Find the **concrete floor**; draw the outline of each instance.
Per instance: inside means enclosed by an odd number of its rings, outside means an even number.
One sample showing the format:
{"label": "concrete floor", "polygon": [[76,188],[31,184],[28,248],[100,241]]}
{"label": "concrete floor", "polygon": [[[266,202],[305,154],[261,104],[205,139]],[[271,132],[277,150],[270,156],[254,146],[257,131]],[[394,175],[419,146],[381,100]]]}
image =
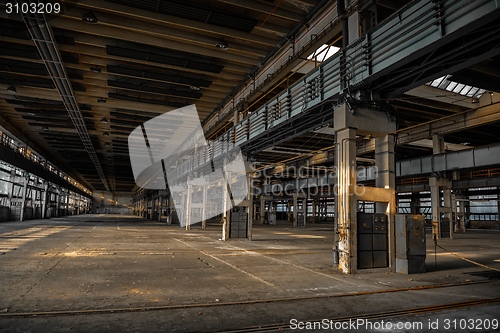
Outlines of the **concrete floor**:
{"label": "concrete floor", "polygon": [[[439,248],[435,257],[433,241],[428,237],[427,273],[409,275],[392,273],[364,274],[345,276],[332,271],[332,255],[333,233],[331,224],[310,224],[306,229],[295,229],[285,225],[271,226],[254,225],[254,241],[219,241],[221,226],[211,224],[205,232],[196,227],[187,232],[178,226],[169,226],[132,217],[101,215],[87,215],[72,217],[0,224],[0,332],[155,332],[280,331],[311,327],[313,331],[342,331],[473,332],[491,332],[495,320],[500,321],[500,281],[467,273],[489,270],[459,258]],[[450,240],[440,240],[438,244],[458,255],[500,270],[500,231],[471,230]]]}

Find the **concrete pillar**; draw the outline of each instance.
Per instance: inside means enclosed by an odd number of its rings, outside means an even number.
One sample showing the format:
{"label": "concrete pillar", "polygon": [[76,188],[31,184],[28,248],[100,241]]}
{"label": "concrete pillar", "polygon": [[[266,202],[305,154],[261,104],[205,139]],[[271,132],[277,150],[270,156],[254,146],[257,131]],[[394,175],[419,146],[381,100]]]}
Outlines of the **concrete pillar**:
{"label": "concrete pillar", "polygon": [[[390,135],[385,135],[375,139],[375,163],[377,168],[376,187],[388,189],[395,189],[396,182],[395,171],[394,141],[394,136]],[[376,213],[386,213],[388,203],[376,203]]]}
{"label": "concrete pillar", "polygon": [[247,239],[252,240],[253,219],[254,215],[254,210],[253,189],[253,176],[250,172],[247,176],[247,186],[248,192],[247,199],[249,203],[248,204],[248,212],[247,217],[248,215],[247,234]]}
{"label": "concrete pillar", "polygon": [[293,200],[287,200],[286,203],[286,210],[287,220],[289,223],[293,223],[293,209],[292,211],[293,204]]}
{"label": "concrete pillar", "polygon": [[444,139],[443,135],[434,135],[432,136],[433,146],[433,153],[434,155],[439,154],[441,154],[445,152],[445,146]]}
{"label": "concrete pillar", "polygon": [[64,200],[65,208],[65,216],[68,216],[69,200],[69,196],[70,194],[68,189],[65,196],[65,202]]}
{"label": "concrete pillar", "polygon": [[[433,224],[433,235],[437,238],[441,237],[440,236],[441,205],[439,181],[436,177],[430,177],[429,181],[431,196],[432,226]],[[433,149],[433,155],[441,154],[445,152],[444,141],[444,137],[441,135],[432,135]]]}
{"label": "concrete pillar", "polygon": [[[317,221],[321,222],[322,220],[327,221],[328,219],[328,204],[329,200],[328,198],[324,198],[319,204],[318,218],[319,220]],[[334,208],[335,206],[335,201],[334,203]]]}
{"label": "concrete pillar", "polygon": [[454,224],[453,220],[452,207],[452,198],[451,189],[447,188],[443,190],[443,204],[444,216],[449,219],[449,231],[450,229],[449,236],[451,238],[453,238],[453,232],[454,228],[453,224]]}
{"label": "concrete pillar", "polygon": [[259,211],[260,220],[260,224],[264,224],[265,222],[265,198],[266,197],[262,196],[260,198],[260,204],[259,208],[260,212]]}
{"label": "concrete pillar", "polygon": [[26,198],[29,180],[29,175],[25,175],[24,178],[24,182],[22,192],[22,198],[20,215],[20,219],[19,219],[21,222],[24,221],[24,213],[26,206]]}
{"label": "concrete pillar", "polygon": [[410,213],[414,215],[415,215],[419,214],[419,192],[412,192],[411,196],[410,207]]}
{"label": "concrete pillar", "polygon": [[303,198],[302,201],[302,209],[304,217],[303,226],[304,227],[306,227],[307,221],[307,215],[308,211],[307,202],[307,198]]}
{"label": "concrete pillar", "polygon": [[297,208],[298,204],[298,198],[297,193],[293,193],[293,227],[297,227],[297,220],[298,210]]}
{"label": "concrete pillar", "polygon": [[360,15],[361,15],[358,11],[354,11],[348,18],[348,24],[349,34],[348,44],[350,44],[354,41],[360,37],[362,20]]}
{"label": "concrete pillar", "polygon": [[317,201],[316,199],[312,199],[311,207],[312,209],[312,222],[313,224],[316,223],[316,215]]}
{"label": "concrete pillar", "polygon": [[388,190],[393,191],[392,198],[387,202],[375,202],[375,212],[385,214],[387,215],[387,222],[389,266],[392,266],[392,270],[395,271],[395,262],[391,263],[391,260],[395,257],[396,243],[395,220],[395,215],[397,212],[397,201],[395,189],[396,188],[395,155],[394,151],[395,147],[394,135],[384,135],[375,139],[375,163],[377,168],[376,187]]}
{"label": "concrete pillar", "polygon": [[335,227],[337,240],[336,251],[338,251],[338,268],[344,273],[348,274],[357,272],[357,220],[356,216],[357,208],[357,201],[354,195],[353,189],[356,184],[356,145],[355,141],[356,137],[356,130],[352,128],[346,128],[336,131],[336,143],[337,147],[335,155],[335,164],[338,171],[337,183],[338,193],[336,203],[336,223]]}
{"label": "concrete pillar", "polygon": [[192,191],[192,187],[191,180],[188,176],[187,183],[187,189],[185,199],[185,205],[184,203],[185,210],[184,219],[186,224],[185,228],[187,229],[185,230],[190,230],[191,220],[191,211]]}
{"label": "concrete pillar", "polygon": [[230,198],[229,187],[228,189],[229,184],[226,184],[226,179],[229,180],[231,179],[231,173],[227,171],[226,170],[227,160],[225,160],[224,163],[223,171],[226,175],[222,185],[223,199],[223,217],[222,240],[226,241],[227,240],[229,239],[229,230],[230,220],[229,222],[230,217],[228,213],[230,209]]}
{"label": "concrete pillar", "polygon": [[[500,194],[497,194],[497,220],[500,224]],[[500,188],[497,188],[497,191],[500,191]],[[465,226],[464,224],[464,228],[465,230]]]}
{"label": "concrete pillar", "polygon": [[157,221],[160,222],[161,222],[161,218],[163,211],[163,204],[164,198],[163,194],[159,193],[158,200],[158,214]]}
{"label": "concrete pillar", "polygon": [[435,177],[429,177],[429,181],[431,196],[431,202],[432,222],[433,230],[432,228],[433,236],[439,239],[440,233],[440,228],[439,224],[440,218],[440,208],[441,204],[440,191],[437,178]]}
{"label": "concrete pillar", "polygon": [[[464,203],[464,209],[465,221],[469,220],[470,222],[470,200],[466,200]],[[466,198],[469,199],[469,197]]]}
{"label": "concrete pillar", "polygon": [[[347,274],[357,273],[358,259],[357,219],[358,201],[368,201],[384,203],[378,205],[378,209],[388,216],[388,263],[391,270],[395,272],[395,248],[394,215],[396,211],[394,152],[394,137],[386,135],[396,130],[396,124],[389,119],[386,114],[378,111],[364,108],[349,109],[346,104],[334,110],[334,127],[336,139],[335,164],[337,171],[336,185],[337,189],[337,196],[335,200],[335,247],[334,258],[338,269]],[[371,135],[377,138],[376,161],[380,170],[378,179],[376,183],[379,188],[357,186],[356,171],[356,135]]]}
{"label": "concrete pillar", "polygon": [[60,208],[62,192],[62,189],[59,188],[56,194],[56,217],[60,217]]}
{"label": "concrete pillar", "polygon": [[207,207],[208,203],[207,198],[207,185],[204,185],[202,191],[203,191],[203,195],[202,216],[202,230],[206,230],[206,225]]}
{"label": "concrete pillar", "polygon": [[47,218],[47,203],[49,199],[49,191],[48,193],[49,186],[48,181],[44,186],[43,194],[41,194],[42,199],[41,212],[41,218],[43,219]]}
{"label": "concrete pillar", "polygon": [[[462,197],[462,199],[459,202],[459,208],[460,212],[459,217],[459,229],[461,232],[465,232],[466,231],[465,224],[465,216],[466,218],[465,209],[465,202]],[[499,200],[499,204],[500,206],[500,202]],[[500,209],[500,207],[498,208]],[[500,212],[500,210],[498,211]]]}

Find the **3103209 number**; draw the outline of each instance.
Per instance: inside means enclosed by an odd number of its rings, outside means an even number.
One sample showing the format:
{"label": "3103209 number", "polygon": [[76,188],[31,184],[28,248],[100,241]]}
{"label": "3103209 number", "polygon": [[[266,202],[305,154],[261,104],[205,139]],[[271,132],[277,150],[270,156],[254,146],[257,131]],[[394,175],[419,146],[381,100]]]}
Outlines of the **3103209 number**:
{"label": "3103209 number", "polygon": [[52,3],[25,2],[23,3],[13,3],[9,2],[5,4],[7,14],[57,14],[61,12],[61,4],[56,2]]}

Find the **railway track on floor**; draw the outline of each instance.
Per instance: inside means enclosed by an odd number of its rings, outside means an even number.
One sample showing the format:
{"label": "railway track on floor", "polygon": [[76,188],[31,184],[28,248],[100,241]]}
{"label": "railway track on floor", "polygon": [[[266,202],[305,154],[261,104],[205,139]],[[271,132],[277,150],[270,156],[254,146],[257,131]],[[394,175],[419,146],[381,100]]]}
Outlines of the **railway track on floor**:
{"label": "railway track on floor", "polygon": [[[335,323],[350,323],[351,321],[356,322],[359,320],[368,321],[375,321],[385,319],[389,319],[411,315],[418,315],[438,312],[441,311],[458,309],[467,307],[484,305],[489,304],[500,303],[500,297],[468,301],[467,301],[431,306],[413,308],[375,313],[346,317],[327,318],[312,320],[301,320],[302,322],[317,323],[322,323],[326,321],[330,325],[335,326]],[[279,324],[273,324],[256,326],[233,330],[218,331],[217,333],[236,333],[259,332],[265,332],[293,330],[291,323],[281,323]]]}
{"label": "railway track on floor", "polygon": [[[91,309],[71,310],[45,311],[15,312],[4,312],[0,313],[0,320],[3,318],[29,318],[47,316],[71,316],[94,315],[155,311],[161,311],[187,309],[198,309],[229,306],[248,305],[266,304],[284,302],[291,302],[313,300],[330,299],[371,295],[411,291],[428,290],[490,283],[494,280],[480,280],[476,281],[469,281],[456,283],[418,286],[371,291],[356,292],[341,294],[319,295],[311,296],[289,297],[269,299],[261,299],[242,301],[219,302],[209,303],[199,303],[172,305],[114,308]],[[500,302],[500,297],[498,298],[484,299],[483,302]]]}

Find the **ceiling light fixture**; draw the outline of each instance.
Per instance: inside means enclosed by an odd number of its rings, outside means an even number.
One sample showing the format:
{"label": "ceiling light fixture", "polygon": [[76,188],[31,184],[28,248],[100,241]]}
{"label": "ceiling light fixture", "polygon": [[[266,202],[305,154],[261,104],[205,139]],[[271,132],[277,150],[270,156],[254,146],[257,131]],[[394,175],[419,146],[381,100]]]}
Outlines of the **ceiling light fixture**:
{"label": "ceiling light fixture", "polygon": [[42,128],[43,131],[48,131],[49,129],[50,128],[46,125],[42,126]]}
{"label": "ceiling light fixture", "polygon": [[97,99],[97,102],[100,103],[106,103],[106,99],[105,99],[101,97],[102,98]]}
{"label": "ceiling light fixture", "polygon": [[216,42],[215,46],[219,49],[225,51],[229,49],[228,43],[223,40],[220,41]]}
{"label": "ceiling light fixture", "polygon": [[103,123],[108,123],[108,120],[106,118],[102,118],[100,122]]}
{"label": "ceiling light fixture", "polygon": [[105,145],[106,146],[110,146],[110,143],[109,142],[105,142],[104,146]]}
{"label": "ceiling light fixture", "polygon": [[14,86],[10,86],[7,88],[7,92],[8,91],[16,93],[17,91],[15,87]]}
{"label": "ceiling light fixture", "polygon": [[96,24],[98,21],[97,17],[91,12],[90,11],[85,13],[82,16],[82,21],[86,23],[92,24]]}
{"label": "ceiling light fixture", "polygon": [[474,104],[479,103],[479,99],[476,97],[472,97],[471,103],[472,102]]}
{"label": "ceiling light fixture", "polygon": [[191,85],[190,88],[191,90],[198,91],[200,90],[200,87],[199,86],[195,86]]}
{"label": "ceiling light fixture", "polygon": [[104,132],[103,135],[104,136],[109,136],[109,133],[108,132]]}
{"label": "ceiling light fixture", "polygon": [[101,73],[101,69],[97,66],[93,67],[90,67],[90,71],[96,73]]}

